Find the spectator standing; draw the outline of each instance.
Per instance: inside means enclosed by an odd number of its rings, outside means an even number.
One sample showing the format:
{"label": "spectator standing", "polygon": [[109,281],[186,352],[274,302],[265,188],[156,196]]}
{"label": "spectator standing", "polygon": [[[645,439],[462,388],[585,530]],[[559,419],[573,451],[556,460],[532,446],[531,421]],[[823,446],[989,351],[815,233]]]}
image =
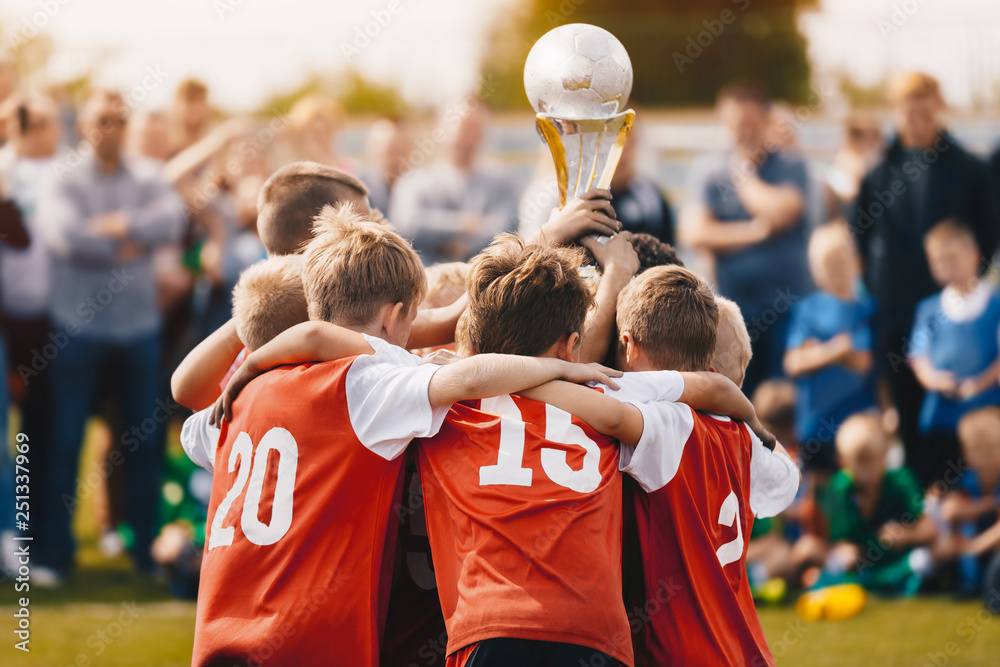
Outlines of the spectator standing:
{"label": "spectator standing", "polygon": [[73,169],[56,170],[41,184],[37,219],[54,258],[52,315],[55,334],[63,344],[50,363],[53,404],[59,407],[59,417],[52,424],[52,455],[41,475],[41,494],[52,511],[45,524],[36,563],[58,577],[72,570],[74,549],[70,527],[76,496],[76,478],[85,425],[102,377],[108,380],[123,428],[120,438],[128,495],[127,519],[136,533],[132,553],[137,569],[148,572],[152,565],[150,546],[155,528],[165,424],[171,410],[161,394],[160,337],[161,316],[157,302],[152,256],[157,247],[176,241],[183,232],[185,221],[181,201],[155,170],[142,163],[124,160],[122,153],[127,108],[119,94],[95,90],[80,111],[80,133],[92,146],[91,155]]}
{"label": "spectator standing", "polygon": [[636,156],[640,146],[638,133],[634,131],[629,141],[625,144],[620,161],[613,176],[610,187],[614,209],[623,230],[634,234],[643,233],[652,235],[664,243],[675,245],[674,220],[670,205],[660,188],[654,181],[639,171],[636,162]]}
{"label": "spectator standing", "polygon": [[185,79],[178,85],[170,115],[172,154],[174,155],[194,144],[204,137],[211,123],[212,111],[208,98],[208,87],[203,83],[195,79]]}
{"label": "spectator standing", "polygon": [[366,152],[368,163],[358,174],[369,190],[369,202],[371,207],[380,211],[383,215],[387,215],[392,193],[399,179],[410,167],[410,158],[413,147],[413,143],[408,125],[404,121],[385,118],[375,121],[369,130],[366,141]]}
{"label": "spectator standing", "polygon": [[[4,105],[4,113],[11,140],[0,154],[0,191],[17,206],[29,237],[28,247],[16,248],[5,242],[0,247],[0,327],[7,342],[9,367],[13,372],[20,399],[22,431],[30,435],[33,460],[43,463],[48,455],[51,425],[54,412],[50,392],[51,375],[34,359],[50,342],[49,335],[52,330],[49,314],[52,286],[50,253],[41,237],[37,216],[40,185],[47,172],[52,169],[61,134],[58,108],[51,99],[43,97],[22,99],[17,96]],[[40,500],[32,505],[35,526],[40,526],[49,514]],[[0,409],[7,410],[8,402],[2,401]],[[7,375],[2,377],[6,386]]]}
{"label": "spectator standing", "polygon": [[958,218],[971,228],[983,257],[991,257],[996,246],[998,226],[996,208],[986,165],[970,153],[945,129],[943,115],[946,107],[936,79],[926,74],[913,72],[898,76],[890,85],[889,94],[897,133],[875,167],[864,177],[850,219],[864,267],[865,283],[879,305],[875,319],[877,364],[899,418],[899,432],[904,444],[908,467],[920,467],[918,420],[925,393],[907,362],[907,347],[918,302],[940,291],[929,269],[923,239],[935,223],[948,218]]}
{"label": "spectator standing", "polygon": [[722,123],[732,138],[732,147],[723,154],[707,159],[695,167],[689,191],[692,201],[683,212],[679,239],[709,254],[714,261],[718,293],[735,301],[745,316],[753,345],[753,354],[743,388],[749,396],[762,381],[781,375],[791,305],[812,291],[806,259],[807,227],[804,220],[807,173],[803,160],[786,152],[778,151],[770,140],[770,101],[764,89],[752,83],[737,83],[721,90],[716,107]]}
{"label": "spectator standing", "polygon": [[478,155],[489,120],[489,111],[478,98],[472,97],[447,109],[431,138],[441,136],[445,143],[446,159],[440,163],[416,170],[400,181],[390,203],[390,220],[410,239],[425,265],[454,261],[466,261],[483,249],[499,233],[513,231],[517,224],[517,194],[510,179],[505,175],[484,168],[478,164]]}

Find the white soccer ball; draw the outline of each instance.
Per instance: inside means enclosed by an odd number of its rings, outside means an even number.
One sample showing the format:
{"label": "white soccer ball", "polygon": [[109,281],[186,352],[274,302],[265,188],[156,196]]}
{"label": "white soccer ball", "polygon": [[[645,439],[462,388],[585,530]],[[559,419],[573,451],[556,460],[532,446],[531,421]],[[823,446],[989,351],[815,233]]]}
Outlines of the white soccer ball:
{"label": "white soccer ball", "polygon": [[524,70],[525,91],[532,106],[537,112],[568,119],[595,118],[610,117],[624,110],[632,87],[633,75],[630,59],[623,45],[609,32],[596,26],[578,23],[560,26],[543,35],[534,45],[528,55]]}

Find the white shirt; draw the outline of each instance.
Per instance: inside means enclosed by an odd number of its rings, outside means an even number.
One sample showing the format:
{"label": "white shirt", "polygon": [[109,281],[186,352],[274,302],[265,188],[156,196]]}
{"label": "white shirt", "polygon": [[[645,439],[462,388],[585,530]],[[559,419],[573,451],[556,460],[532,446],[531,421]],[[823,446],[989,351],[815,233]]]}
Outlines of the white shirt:
{"label": "white shirt", "polygon": [[[616,380],[621,390],[606,390],[606,394],[624,402],[634,405],[642,412],[644,423],[640,442],[633,448],[622,444],[619,469],[636,479],[645,491],[653,492],[668,484],[676,475],[694,429],[694,415],[691,408],[677,401],[684,392],[683,376],[674,370],[640,373],[628,373]],[[753,444],[750,465],[750,507],[756,517],[775,516],[791,504],[798,489],[800,477],[799,472],[791,458],[768,449],[752,431],[744,424]],[[730,421],[728,417],[707,415],[721,421]]]}
{"label": "white shirt", "polygon": [[[378,338],[365,335],[366,340],[374,350],[373,354],[357,356],[346,376],[347,404],[352,427],[359,441],[369,450],[387,460],[395,459],[403,453],[412,439],[431,437],[438,433],[451,405],[432,407],[429,400],[429,384],[434,374],[440,367],[432,364],[420,365],[421,358]],[[220,431],[208,423],[210,407],[187,418],[182,428],[181,441],[185,451],[194,463],[208,470],[214,470],[214,462]]]}
{"label": "white shirt", "polygon": [[21,211],[30,239],[28,247],[22,249],[0,246],[0,280],[3,286],[2,293],[4,312],[17,318],[24,319],[43,316],[48,312],[52,292],[51,255],[41,237],[41,232],[35,214],[40,184],[53,163],[53,158],[38,159],[14,158],[5,177],[7,193]]}

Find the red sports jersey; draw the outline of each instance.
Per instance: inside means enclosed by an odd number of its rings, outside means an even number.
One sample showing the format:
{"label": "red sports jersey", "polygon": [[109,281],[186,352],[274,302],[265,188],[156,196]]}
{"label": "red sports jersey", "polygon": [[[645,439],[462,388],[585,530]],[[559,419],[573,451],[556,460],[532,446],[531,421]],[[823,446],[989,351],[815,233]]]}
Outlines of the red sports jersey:
{"label": "red sports jersey", "polygon": [[[789,505],[798,486],[798,472],[789,458],[769,451],[743,423],[695,412],[685,405],[666,401],[642,404],[643,383],[657,375],[628,374],[620,380],[622,391],[607,393],[639,406],[644,420],[642,439],[636,449],[622,448],[622,470],[635,479],[625,482],[626,530],[624,564],[626,606],[632,624],[636,665],[774,665],[755,609],[744,564],[754,516],[772,516]],[[684,390],[681,382],[676,397]]]}
{"label": "red sports jersey", "polygon": [[279,368],[252,381],[235,402],[233,422],[223,425],[215,463],[192,660],[194,665],[377,665],[379,660],[379,623],[384,614],[383,566],[389,521],[401,477],[402,455],[411,437],[434,435],[448,410],[430,407],[426,390],[436,367],[416,365],[419,360],[381,340],[368,338],[377,353],[339,361]]}
{"label": "red sports jersey", "polygon": [[454,405],[438,436],[421,442],[418,450],[427,522],[439,592],[448,631],[448,654],[475,642],[493,638],[519,638],[576,644],[597,649],[630,666],[632,655],[627,619],[621,597],[621,483],[618,471],[618,443],[599,434],[571,415],[546,404],[511,395]]}

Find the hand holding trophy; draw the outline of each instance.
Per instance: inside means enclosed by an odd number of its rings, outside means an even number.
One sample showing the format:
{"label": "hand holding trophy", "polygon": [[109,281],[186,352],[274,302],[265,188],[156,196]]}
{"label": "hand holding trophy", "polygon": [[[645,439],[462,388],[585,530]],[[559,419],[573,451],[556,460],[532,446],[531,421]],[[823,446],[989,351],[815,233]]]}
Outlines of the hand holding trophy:
{"label": "hand holding trophy", "polygon": [[624,110],[631,90],[633,77],[630,60],[622,44],[608,31],[590,24],[568,24],[549,31],[534,44],[526,60],[524,74],[525,91],[536,113],[536,128],[549,148],[555,165],[562,209],[571,198],[579,196],[593,187],[608,189],[636,114],[631,110]]}

